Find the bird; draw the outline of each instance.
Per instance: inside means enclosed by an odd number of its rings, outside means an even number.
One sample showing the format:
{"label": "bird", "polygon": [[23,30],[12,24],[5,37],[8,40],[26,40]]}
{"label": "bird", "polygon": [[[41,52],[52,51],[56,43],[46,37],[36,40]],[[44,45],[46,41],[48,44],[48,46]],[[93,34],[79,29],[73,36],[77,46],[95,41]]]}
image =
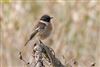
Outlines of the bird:
{"label": "bird", "polygon": [[34,38],[36,36],[41,40],[43,40],[47,38],[48,38],[52,31],[52,26],[51,19],[54,17],[50,17],[50,16],[45,14],[45,15],[42,16],[37,24],[37,26],[36,24],[34,28],[36,28],[34,30],[27,41],[26,40],[25,46],[26,46],[28,42]]}

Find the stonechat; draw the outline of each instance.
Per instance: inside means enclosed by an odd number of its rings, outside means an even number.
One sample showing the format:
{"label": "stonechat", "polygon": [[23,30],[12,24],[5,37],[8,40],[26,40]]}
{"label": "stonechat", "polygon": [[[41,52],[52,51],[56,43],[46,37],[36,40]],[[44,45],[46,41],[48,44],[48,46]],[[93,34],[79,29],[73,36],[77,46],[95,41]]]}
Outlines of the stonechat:
{"label": "stonechat", "polygon": [[33,37],[37,35],[38,38],[42,40],[46,39],[51,33],[52,29],[51,19],[54,18],[49,16],[49,15],[43,15],[40,19],[38,23],[35,28],[35,29],[28,40],[25,44],[25,47],[27,43],[31,40],[33,39],[31,38],[35,38]]}

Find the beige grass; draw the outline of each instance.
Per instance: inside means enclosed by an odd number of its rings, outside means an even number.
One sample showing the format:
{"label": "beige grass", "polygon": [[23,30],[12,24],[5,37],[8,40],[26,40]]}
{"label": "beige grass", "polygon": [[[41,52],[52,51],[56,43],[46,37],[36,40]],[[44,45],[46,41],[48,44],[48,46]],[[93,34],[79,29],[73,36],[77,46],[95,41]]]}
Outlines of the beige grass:
{"label": "beige grass", "polygon": [[[24,44],[27,39],[31,33],[34,25],[38,22],[39,18],[44,14],[48,14],[54,17],[53,21],[52,19],[53,27],[53,31],[50,37],[46,40],[44,42],[54,49],[54,50],[56,53],[56,55],[64,64],[67,63],[71,65],[73,66],[71,67],[91,67],[92,62],[93,63],[97,63],[95,67],[100,67],[100,1],[98,0],[51,0],[45,1],[33,0],[29,0],[21,1],[23,0],[18,1],[12,0],[10,1],[8,0],[8,2],[5,1],[5,2],[0,3],[0,65],[3,65],[0,67],[25,67],[25,64],[21,61],[20,61],[18,57],[19,57],[18,52],[20,51]],[[73,62],[75,60],[79,63],[76,65],[74,65]],[[26,50],[28,49],[27,47]],[[63,58],[64,55],[64,60]]]}

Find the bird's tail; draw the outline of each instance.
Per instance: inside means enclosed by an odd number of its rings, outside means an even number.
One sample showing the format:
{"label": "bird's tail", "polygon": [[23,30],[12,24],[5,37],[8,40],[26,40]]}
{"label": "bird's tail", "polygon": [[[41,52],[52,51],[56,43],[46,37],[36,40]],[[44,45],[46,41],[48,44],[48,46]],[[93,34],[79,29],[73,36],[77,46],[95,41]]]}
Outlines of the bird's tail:
{"label": "bird's tail", "polygon": [[38,33],[38,30],[35,30],[31,35],[30,37],[25,44],[25,47],[29,41]]}
{"label": "bird's tail", "polygon": [[23,50],[24,48],[31,39],[38,33],[38,29],[36,30],[32,33],[30,37],[25,44],[21,52],[20,50],[20,54],[19,52],[20,56],[20,60],[21,58],[23,61],[21,54]]}

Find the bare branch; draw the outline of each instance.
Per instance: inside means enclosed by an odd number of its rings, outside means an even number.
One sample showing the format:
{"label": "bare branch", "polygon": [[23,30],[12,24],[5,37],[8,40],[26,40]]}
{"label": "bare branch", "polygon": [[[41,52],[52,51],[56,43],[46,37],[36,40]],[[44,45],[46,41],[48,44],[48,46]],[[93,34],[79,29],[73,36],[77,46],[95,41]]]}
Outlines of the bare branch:
{"label": "bare branch", "polygon": [[[32,52],[33,58],[34,59],[33,61],[32,64],[28,62],[27,62],[23,59],[21,52],[20,52],[20,59],[23,60],[25,63],[28,64],[28,67],[45,67],[45,64],[43,63],[45,61],[48,62],[50,66],[53,66],[53,67],[64,67],[64,65],[62,64],[59,59],[58,59],[55,57],[55,52],[53,51],[53,49],[47,46],[40,40],[37,43],[35,43],[33,48],[33,52]],[[47,59],[47,60],[43,60],[43,57],[44,59]],[[48,61],[47,61],[48,60]]]}

